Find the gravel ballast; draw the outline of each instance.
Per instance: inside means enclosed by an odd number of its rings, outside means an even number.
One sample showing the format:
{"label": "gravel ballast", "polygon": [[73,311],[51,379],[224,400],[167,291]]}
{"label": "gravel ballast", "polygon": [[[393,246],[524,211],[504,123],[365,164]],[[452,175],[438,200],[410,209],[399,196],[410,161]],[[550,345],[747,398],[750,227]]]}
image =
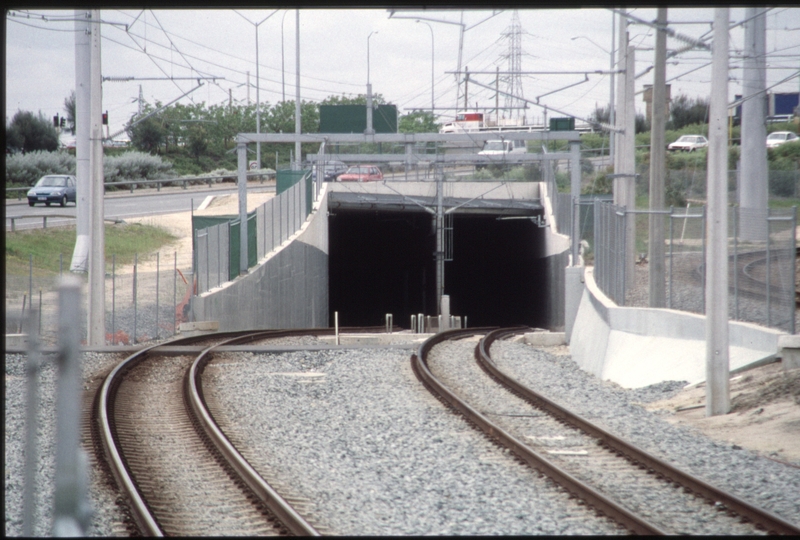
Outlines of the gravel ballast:
{"label": "gravel ballast", "polygon": [[[625,533],[585,509],[576,510],[563,491],[549,484],[483,437],[432,397],[412,373],[408,351],[387,349],[344,350],[230,356],[207,367],[208,386],[235,438],[254,449],[271,468],[269,473],[291,488],[292,494],[312,499],[314,518],[332,534],[614,534]],[[529,386],[549,395],[620,436],[627,437],[646,450],[796,524],[800,521],[800,469],[785,466],[734,446],[710,440],[699,433],[671,425],[637,404],[671,397],[684,385],[677,380],[630,391],[599,380],[580,370],[568,356],[559,356],[521,344],[500,342],[491,349],[497,363]],[[6,355],[6,409],[5,462],[6,536],[22,535],[22,490],[24,474],[25,400],[25,355]],[[41,374],[36,535],[49,536],[52,519],[54,459],[55,356],[47,355]],[[114,495],[94,474],[89,494],[94,511],[90,536],[120,536],[126,534]],[[82,354],[84,374],[94,373],[120,360],[116,355]],[[580,517],[562,520],[568,511]]]}

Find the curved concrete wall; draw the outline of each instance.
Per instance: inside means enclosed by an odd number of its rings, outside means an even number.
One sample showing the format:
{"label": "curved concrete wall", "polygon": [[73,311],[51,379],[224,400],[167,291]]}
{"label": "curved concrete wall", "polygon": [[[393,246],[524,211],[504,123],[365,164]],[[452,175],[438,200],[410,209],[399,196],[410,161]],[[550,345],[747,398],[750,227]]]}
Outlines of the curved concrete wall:
{"label": "curved concrete wall", "polygon": [[[618,307],[600,291],[593,278],[593,268],[587,268],[584,275],[585,285],[570,342],[572,357],[581,368],[605,380],[611,380],[626,388],[637,388],[668,380],[686,381],[690,384],[705,381],[705,316],[668,309]],[[731,321],[729,325],[729,348],[730,370],[738,369],[777,353],[779,331],[751,324]]]}
{"label": "curved concrete wall", "polygon": [[280,246],[263,257],[248,273],[192,299],[192,311],[195,321],[219,321],[219,331],[277,328],[307,328],[328,326],[328,252],[327,185],[323,184],[320,200],[301,228]]}

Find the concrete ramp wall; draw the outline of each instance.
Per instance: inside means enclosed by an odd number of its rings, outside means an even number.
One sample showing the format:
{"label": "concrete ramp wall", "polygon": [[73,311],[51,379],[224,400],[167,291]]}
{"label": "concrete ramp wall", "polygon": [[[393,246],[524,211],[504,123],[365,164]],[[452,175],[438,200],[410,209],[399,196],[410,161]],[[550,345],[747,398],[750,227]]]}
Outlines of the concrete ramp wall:
{"label": "concrete ramp wall", "polygon": [[[572,357],[581,368],[604,380],[611,380],[626,388],[637,388],[669,380],[686,381],[690,384],[705,381],[706,342],[705,337],[705,316],[667,309],[618,307],[602,293],[594,281],[593,268],[587,268],[584,275],[585,285],[570,342]],[[741,368],[778,353],[778,338],[783,332],[746,323],[730,321],[729,326],[729,360],[730,370]]]}
{"label": "concrete ramp wall", "polygon": [[219,331],[277,328],[307,328],[328,326],[328,252],[327,184],[323,184],[320,200],[299,231],[274,250],[266,254],[248,273],[192,299],[192,312],[196,321],[219,321]]}

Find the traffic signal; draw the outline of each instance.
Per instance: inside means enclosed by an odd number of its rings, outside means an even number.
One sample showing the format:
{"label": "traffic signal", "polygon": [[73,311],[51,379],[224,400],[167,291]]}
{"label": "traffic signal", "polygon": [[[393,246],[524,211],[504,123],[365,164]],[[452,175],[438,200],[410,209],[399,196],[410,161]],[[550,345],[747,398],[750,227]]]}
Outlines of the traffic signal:
{"label": "traffic signal", "polygon": [[56,114],[53,118],[53,124],[55,128],[59,127],[59,116],[57,115]]}
{"label": "traffic signal", "polygon": [[66,119],[63,117],[61,117],[60,120],[60,127],[63,128],[64,128],[66,123]]}
{"label": "traffic signal", "polygon": [[108,125],[108,113],[106,110],[106,112],[102,114],[102,124],[104,125]]}

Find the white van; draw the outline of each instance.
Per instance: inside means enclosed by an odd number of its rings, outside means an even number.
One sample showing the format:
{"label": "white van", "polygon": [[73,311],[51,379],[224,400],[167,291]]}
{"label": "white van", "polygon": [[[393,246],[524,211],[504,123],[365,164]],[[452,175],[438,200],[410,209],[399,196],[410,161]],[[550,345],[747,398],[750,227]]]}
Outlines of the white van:
{"label": "white van", "polygon": [[478,155],[501,156],[510,154],[527,153],[526,141],[522,140],[486,140],[483,148]]}

